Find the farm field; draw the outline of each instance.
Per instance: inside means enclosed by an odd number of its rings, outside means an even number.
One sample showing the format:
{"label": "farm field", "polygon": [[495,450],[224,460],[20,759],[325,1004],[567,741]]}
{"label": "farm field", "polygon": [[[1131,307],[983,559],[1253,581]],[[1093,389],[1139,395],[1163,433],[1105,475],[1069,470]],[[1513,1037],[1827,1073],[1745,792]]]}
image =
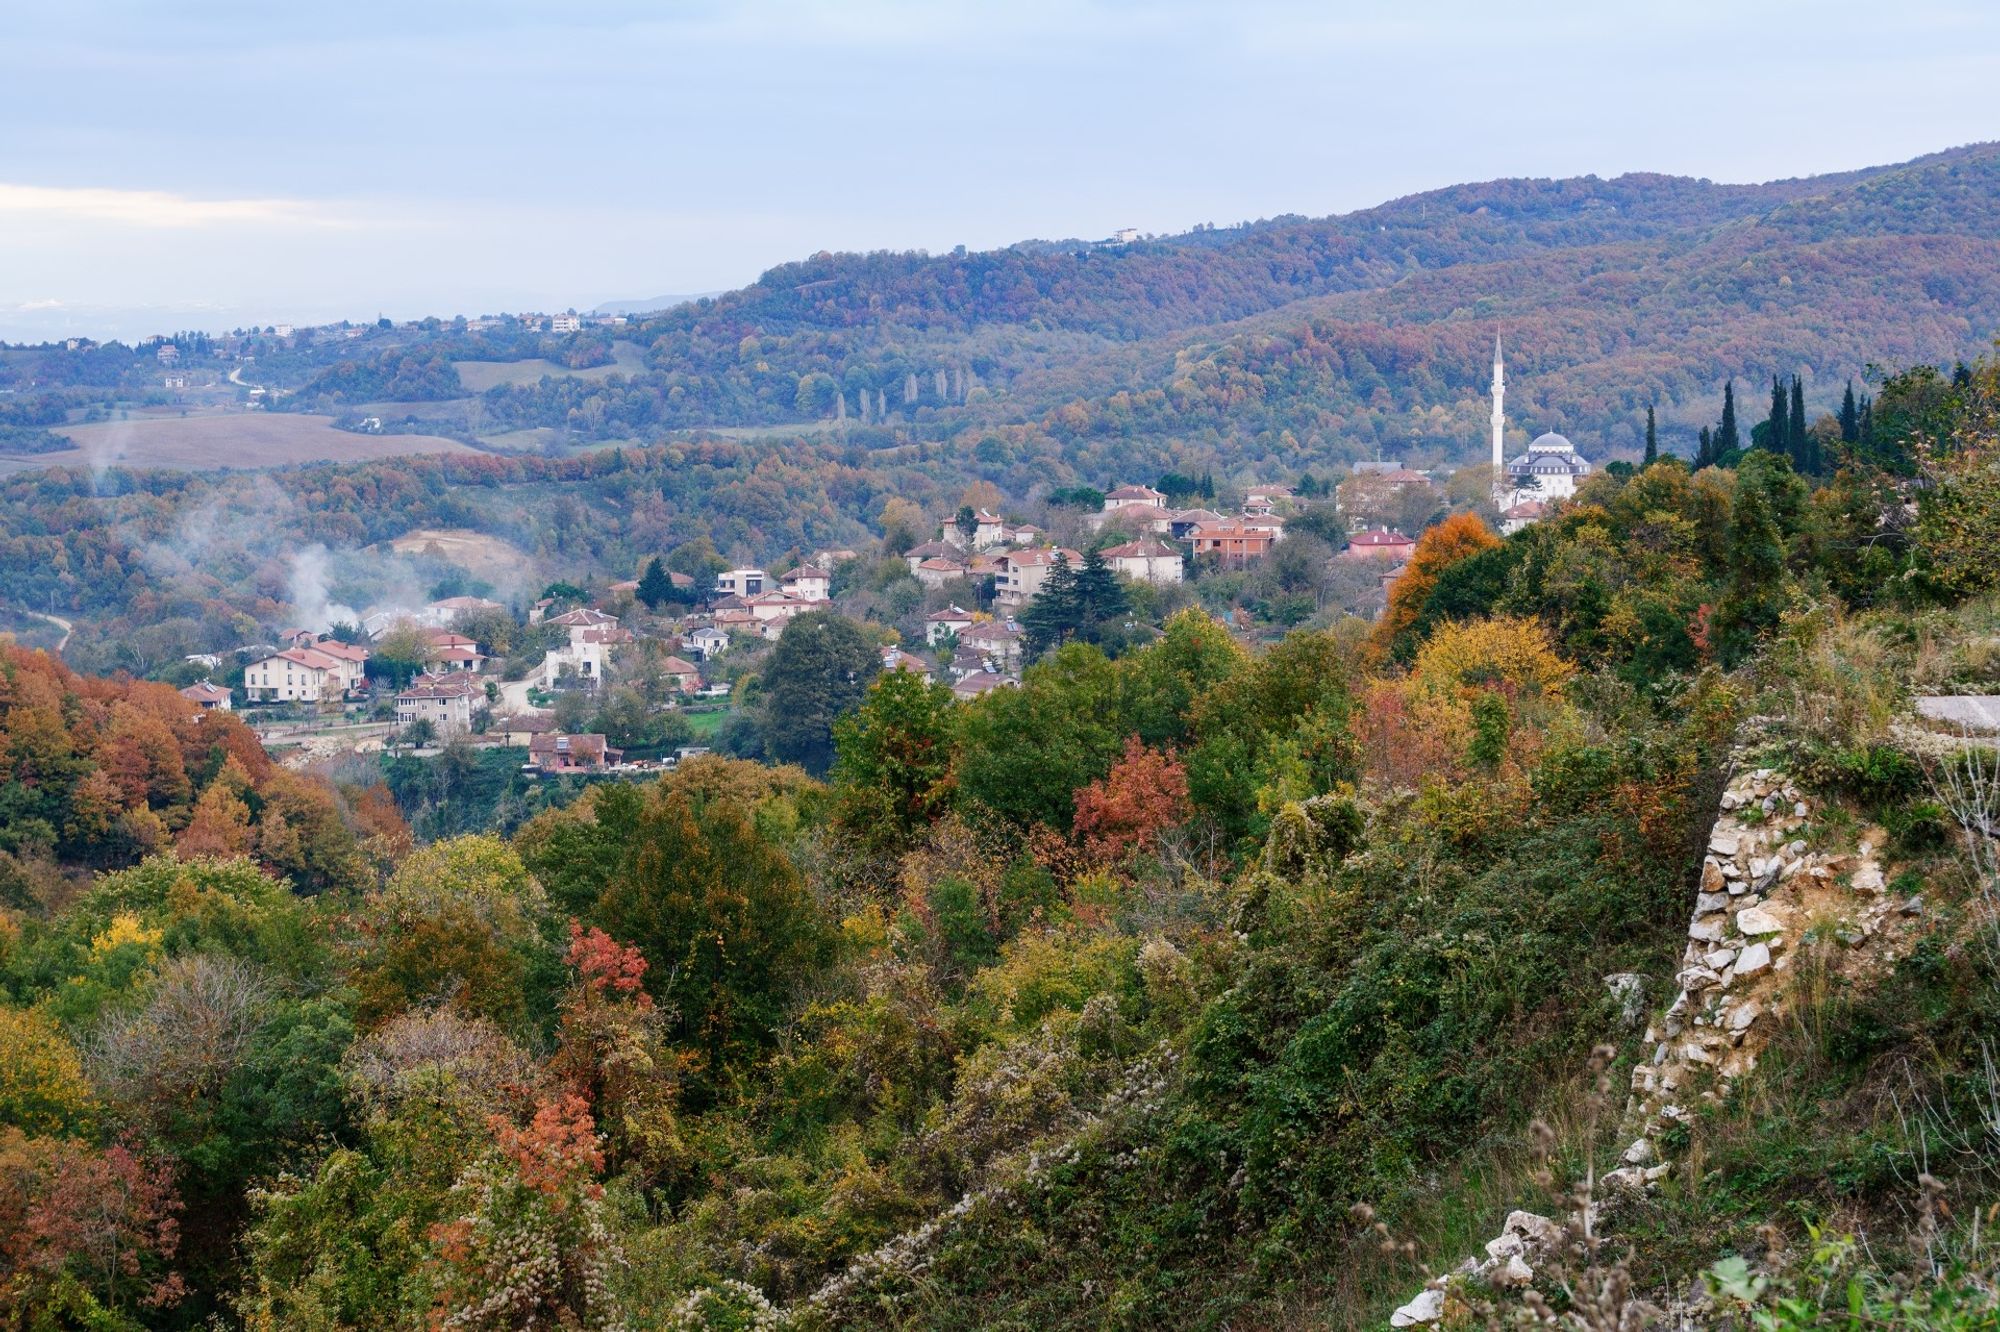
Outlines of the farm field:
{"label": "farm field", "polygon": [[637,342],[619,341],[613,344],[613,364],[575,370],[542,358],[514,361],[483,361],[471,360],[454,362],[461,382],[471,393],[482,393],[501,384],[532,384],[547,376],[601,380],[615,373],[629,375],[644,369],[644,350]]}
{"label": "farm field", "polygon": [[320,461],[345,462],[443,452],[474,452],[457,441],[430,435],[366,435],[337,430],[328,416],[279,413],[234,412],[225,414],[140,418],[75,425],[58,430],[77,446],[70,450],[0,458],[0,472],[9,473],[53,467],[152,467],[191,470],[270,467]]}

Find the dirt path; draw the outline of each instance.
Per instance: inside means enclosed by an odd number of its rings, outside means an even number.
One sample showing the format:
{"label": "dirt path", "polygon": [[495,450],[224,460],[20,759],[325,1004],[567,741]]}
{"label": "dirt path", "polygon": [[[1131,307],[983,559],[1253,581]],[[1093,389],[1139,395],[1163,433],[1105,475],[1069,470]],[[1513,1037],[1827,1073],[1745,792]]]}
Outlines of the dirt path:
{"label": "dirt path", "polygon": [[73,634],[73,622],[65,618],[50,613],[38,612],[23,608],[22,613],[54,625],[62,630],[62,635],[52,650],[54,655],[60,656]]}

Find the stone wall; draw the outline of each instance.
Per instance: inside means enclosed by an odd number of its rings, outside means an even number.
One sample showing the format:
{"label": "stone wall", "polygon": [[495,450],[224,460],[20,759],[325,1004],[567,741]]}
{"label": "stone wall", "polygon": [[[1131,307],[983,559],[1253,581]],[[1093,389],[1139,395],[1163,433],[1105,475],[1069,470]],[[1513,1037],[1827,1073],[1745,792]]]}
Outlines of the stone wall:
{"label": "stone wall", "polygon": [[[1644,1058],[1632,1075],[1619,1165],[1602,1179],[1602,1206],[1650,1188],[1674,1168],[1658,1146],[1661,1130],[1690,1116],[1695,1105],[1720,1101],[1733,1081],[1751,1072],[1787,1012],[1790,972],[1808,935],[1834,943],[1827,963],[1849,984],[1868,983],[1891,968],[1913,941],[1923,901],[1890,899],[1879,855],[1887,836],[1871,826],[1831,847],[1810,802],[1776,770],[1759,768],[1737,774],[1726,787],[1710,838],[1672,1002],[1645,1030]],[[1566,1233],[1563,1224],[1517,1210],[1480,1258],[1468,1259],[1393,1313],[1392,1328],[1427,1325],[1443,1319],[1450,1282],[1469,1278],[1504,1287],[1532,1281],[1536,1262]],[[1635,977],[1620,974],[1605,980],[1621,998],[1633,993]]]}

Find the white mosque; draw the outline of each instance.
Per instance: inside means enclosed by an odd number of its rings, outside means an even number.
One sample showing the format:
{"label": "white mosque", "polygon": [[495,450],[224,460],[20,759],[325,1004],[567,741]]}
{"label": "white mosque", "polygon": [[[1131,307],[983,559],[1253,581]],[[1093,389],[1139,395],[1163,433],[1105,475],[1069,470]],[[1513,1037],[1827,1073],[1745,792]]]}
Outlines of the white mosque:
{"label": "white mosque", "polygon": [[1492,383],[1492,463],[1494,470],[1494,499],[1508,531],[1516,530],[1540,516],[1544,504],[1573,496],[1581,479],[1592,472],[1592,464],[1578,453],[1569,439],[1551,431],[1532,440],[1527,452],[1507,462],[1503,452],[1505,383],[1501,341],[1496,333]]}

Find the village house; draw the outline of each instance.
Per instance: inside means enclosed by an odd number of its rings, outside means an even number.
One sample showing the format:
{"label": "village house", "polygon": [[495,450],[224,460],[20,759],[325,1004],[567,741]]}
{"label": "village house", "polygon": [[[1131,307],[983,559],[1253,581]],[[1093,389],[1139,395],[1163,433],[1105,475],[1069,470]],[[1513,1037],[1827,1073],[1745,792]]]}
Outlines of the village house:
{"label": "village house", "polygon": [[966,553],[956,545],[939,540],[922,543],[907,550],[903,556],[911,572],[915,575],[924,561],[931,559],[943,559],[962,564]]}
{"label": "village house", "polygon": [[883,649],[882,656],[882,670],[887,671],[906,671],[919,675],[927,684],[935,679],[932,670],[923,660],[904,651],[897,647],[891,646]]}
{"label": "village house", "polygon": [[1265,558],[1276,538],[1276,532],[1268,526],[1254,525],[1244,520],[1231,518],[1220,518],[1214,521],[1197,523],[1190,531],[1187,540],[1194,556],[1214,555],[1224,567],[1239,568],[1252,561]]}
{"label": "village house", "polygon": [[1351,536],[1347,545],[1339,554],[1339,558],[1349,560],[1374,560],[1398,564],[1407,562],[1416,543],[1413,539],[1394,529],[1364,530]]}
{"label": "village house", "polygon": [[937,590],[949,583],[965,579],[969,572],[967,565],[954,558],[934,557],[923,560],[913,568],[913,573],[921,585],[930,590]]}
{"label": "village house", "polygon": [[429,721],[435,736],[441,739],[470,732],[475,695],[483,700],[483,691],[470,679],[462,673],[451,675],[420,675],[395,696],[396,715],[399,726],[407,727],[418,721]]}
{"label": "village house", "polygon": [[232,711],[232,695],[230,690],[207,681],[203,681],[179,690],[180,695],[194,704],[203,711]]}
{"label": "village house", "polygon": [[960,635],[975,622],[973,615],[954,604],[925,617],[925,631],[927,644],[934,647],[948,638]]}
{"label": "village house", "polygon": [[1154,538],[1143,539],[1103,549],[1101,554],[1114,571],[1136,581],[1161,586],[1181,583],[1184,572],[1183,552],[1166,545]]}
{"label": "village house", "polygon": [[344,692],[350,696],[365,693],[367,688],[366,667],[371,655],[369,649],[330,638],[320,638],[308,645],[309,650],[334,659],[339,663]]}
{"label": "village house", "polygon": [[552,716],[546,713],[525,713],[493,718],[489,723],[486,734],[505,746],[521,748],[530,747],[535,736],[555,731],[555,723]]}
{"label": "village house", "polygon": [[487,611],[505,611],[506,607],[500,603],[483,598],[468,596],[455,596],[431,602],[428,608],[432,622],[441,627],[451,627],[462,619],[475,613]]}
{"label": "village house", "polygon": [[253,662],[246,668],[244,683],[246,698],[251,702],[302,702],[315,703],[338,700],[348,691],[347,663],[309,648],[290,648]]}
{"label": "village house", "polygon": [[565,629],[574,643],[584,631],[600,630],[617,626],[620,622],[617,616],[596,609],[580,608],[563,613],[546,622]]}
{"label": "village house", "polygon": [[1528,499],[1507,508],[1501,515],[1501,534],[1505,536],[1514,534],[1539,521],[1547,515],[1549,505],[1542,500]]}
{"label": "village house", "polygon": [[973,515],[973,530],[969,537],[958,524],[956,517],[945,519],[940,526],[940,540],[959,550],[983,551],[1004,543],[1006,539],[1006,524],[1000,516],[979,508]]}
{"label": "village house", "polygon": [[715,592],[720,595],[741,597],[746,599],[764,593],[771,580],[762,568],[738,568],[725,571],[717,575]]}
{"label": "village house", "polygon": [[711,661],[728,648],[729,636],[726,631],[713,625],[708,625],[697,628],[682,636],[681,648],[698,661]]}
{"label": "village house", "polygon": [[794,598],[808,602],[819,602],[827,600],[830,594],[830,575],[825,569],[806,563],[783,574],[780,580],[783,591]]}
{"label": "village house", "polygon": [[953,695],[960,700],[975,699],[997,688],[1018,686],[1018,681],[1013,678],[986,671],[979,671],[961,677],[952,686]]}
{"label": "village house", "polygon": [[1102,531],[1109,526],[1137,533],[1165,533],[1171,529],[1171,512],[1161,505],[1137,502],[1131,502],[1114,507],[1107,507],[1099,512],[1085,516],[1085,523],[1094,531]]}
{"label": "village house", "polygon": [[1175,541],[1185,541],[1196,526],[1202,523],[1221,521],[1223,514],[1203,507],[1171,511],[1168,516],[1167,534]]}
{"label": "village house", "polygon": [[1017,623],[1010,619],[1005,621],[990,620],[977,622],[959,633],[958,640],[961,647],[976,651],[1010,669],[1018,667],[1023,654],[1024,632]]}
{"label": "village house", "polygon": [[784,625],[801,614],[820,608],[819,604],[777,591],[770,591],[746,598],[745,605],[764,638],[775,639],[781,635]]}
{"label": "village house", "polygon": [[548,733],[534,736],[528,746],[531,765],[544,772],[569,772],[599,770],[623,762],[623,751],[609,746],[605,735],[598,733],[574,734]]}
{"label": "village house", "polygon": [[857,552],[843,548],[829,548],[813,552],[807,562],[817,567],[830,572],[843,563],[857,558]]}
{"label": "village house", "polygon": [[1167,506],[1167,498],[1163,493],[1146,486],[1122,485],[1104,494],[1103,512],[1111,512],[1127,505],[1140,505],[1165,510]]}
{"label": "village house", "polygon": [[976,649],[961,647],[956,650],[947,670],[952,679],[956,680],[973,673],[995,669],[992,660]]}
{"label": "village house", "polygon": [[1045,547],[1008,552],[999,557],[999,568],[995,576],[995,604],[1017,611],[1035,597],[1058,557],[1064,558],[1073,570],[1081,564],[1081,556],[1073,550],[1051,547]]}
{"label": "village house", "polygon": [[699,667],[681,657],[670,654],[661,665],[662,675],[671,682],[674,688],[684,694],[695,694],[701,687]]}
{"label": "village house", "polygon": [[[548,651],[544,658],[540,677],[544,688],[552,689],[572,681],[594,689],[604,677],[612,649],[635,641],[633,634],[614,623],[607,625],[571,625],[569,644]],[[573,616],[601,612],[571,612]]]}
{"label": "village house", "polygon": [[1242,513],[1248,515],[1270,516],[1279,505],[1291,503],[1295,497],[1291,488],[1279,485],[1255,485],[1246,490]]}

